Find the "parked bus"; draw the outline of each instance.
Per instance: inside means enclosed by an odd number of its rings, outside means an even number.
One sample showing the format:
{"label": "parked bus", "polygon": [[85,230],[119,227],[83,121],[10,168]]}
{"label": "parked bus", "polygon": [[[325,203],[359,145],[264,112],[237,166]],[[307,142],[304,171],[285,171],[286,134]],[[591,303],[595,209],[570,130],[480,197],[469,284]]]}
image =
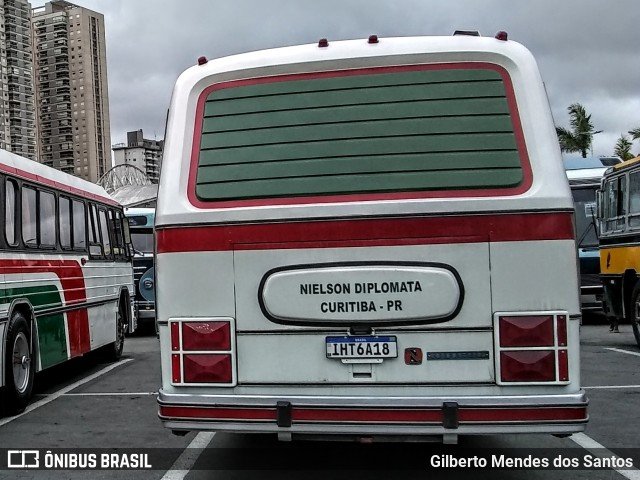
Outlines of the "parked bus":
{"label": "parked bus", "polygon": [[110,360],[117,360],[122,354],[125,330],[135,328],[135,318],[132,314],[133,280],[128,229],[122,209],[101,187],[22,157],[0,150],[0,195],[5,201],[0,213],[3,229],[0,241],[0,381],[1,390],[0,407],[8,415],[25,409],[31,396],[35,373],[98,349]]}
{"label": "parked bus", "polygon": [[159,392],[159,416],[164,426],[179,434],[192,430],[277,433],[281,440],[310,436],[369,441],[375,437],[394,440],[437,438],[452,444],[462,434],[539,433],[566,435],[585,429],[588,401],[580,385],[579,325],[581,321],[572,198],[542,80],[530,51],[501,33],[494,38],[473,36],[389,38],[328,42],[256,52],[208,61],[203,57],[177,79],[170,104],[163,169],[156,212],[157,314],[161,347],[162,386]]}
{"label": "parked bus", "polygon": [[600,230],[600,267],[607,305],[607,315],[614,318],[612,326],[625,319],[630,322],[636,341],[640,345],[640,216],[640,156],[609,168],[602,179],[602,188],[598,193],[598,214]]}
{"label": "parked bus", "polygon": [[139,207],[125,208],[125,215],[128,220],[134,252],[133,259],[134,279],[136,290],[134,305],[137,319],[140,324],[144,322],[155,322],[155,297],[154,240],[154,226],[155,208]]}
{"label": "parked bus", "polygon": [[600,263],[597,224],[595,208],[596,202],[596,192],[600,187],[600,183],[607,167],[623,161],[617,157],[590,157],[586,158],[578,157],[568,157],[563,160],[573,197],[576,211],[575,215],[580,277],[580,297],[582,311],[603,311],[603,288],[600,276]]}

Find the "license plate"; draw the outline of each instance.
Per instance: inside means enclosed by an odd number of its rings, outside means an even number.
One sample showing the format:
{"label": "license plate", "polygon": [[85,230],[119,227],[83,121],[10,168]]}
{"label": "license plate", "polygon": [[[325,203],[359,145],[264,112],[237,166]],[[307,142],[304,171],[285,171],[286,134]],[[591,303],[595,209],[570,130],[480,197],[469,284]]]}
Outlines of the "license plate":
{"label": "license plate", "polygon": [[333,337],[326,337],[326,358],[347,359],[372,359],[397,358],[397,344],[395,336],[337,336]]}

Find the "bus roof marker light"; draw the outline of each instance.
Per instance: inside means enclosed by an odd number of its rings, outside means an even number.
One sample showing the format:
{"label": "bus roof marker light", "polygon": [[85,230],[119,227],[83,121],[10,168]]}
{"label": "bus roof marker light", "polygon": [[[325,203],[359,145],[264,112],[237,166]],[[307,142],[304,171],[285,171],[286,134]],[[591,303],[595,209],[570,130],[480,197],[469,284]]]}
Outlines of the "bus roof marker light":
{"label": "bus roof marker light", "polygon": [[508,39],[508,33],[505,31],[499,31],[495,34],[495,38],[501,41],[507,41]]}
{"label": "bus roof marker light", "polygon": [[461,35],[472,36],[480,37],[481,36],[479,31],[471,30],[455,30],[453,34],[453,36]]}
{"label": "bus roof marker light", "polygon": [[208,59],[204,56],[200,56],[197,61],[198,65],[200,66],[204,65],[208,63]]}
{"label": "bus roof marker light", "polygon": [[368,43],[371,44],[375,44],[379,43],[379,41],[378,36],[374,34],[375,35],[370,35],[368,38]]}
{"label": "bus roof marker light", "polygon": [[318,43],[318,47],[320,48],[324,48],[329,46],[329,43],[327,39],[325,38],[321,38]]}

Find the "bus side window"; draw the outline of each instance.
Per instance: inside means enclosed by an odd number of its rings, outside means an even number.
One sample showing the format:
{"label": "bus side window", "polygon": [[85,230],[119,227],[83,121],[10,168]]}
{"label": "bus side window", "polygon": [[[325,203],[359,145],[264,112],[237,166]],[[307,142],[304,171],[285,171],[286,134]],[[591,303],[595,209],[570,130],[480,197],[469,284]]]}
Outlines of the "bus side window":
{"label": "bus side window", "polygon": [[640,227],[640,171],[636,171],[629,174],[629,227]]}
{"label": "bus side window", "polygon": [[7,244],[13,246],[17,245],[17,234],[16,230],[17,224],[17,211],[16,207],[17,201],[17,185],[12,180],[6,180],[5,187],[5,237]]}
{"label": "bus side window", "polygon": [[53,193],[42,191],[38,191],[39,200],[38,207],[38,216],[39,246],[46,248],[55,248],[56,244],[56,207],[55,196]]}
{"label": "bus side window", "polygon": [[60,195],[58,204],[59,218],[59,226],[60,244],[63,249],[72,249],[72,242],[71,223],[72,225],[71,216],[71,199],[61,196]]}
{"label": "bus side window", "polygon": [[126,256],[125,242],[124,241],[122,223],[122,216],[119,211],[109,210],[109,225],[112,232],[112,236],[114,240],[114,254],[118,256]]}
{"label": "bus side window", "polygon": [[73,200],[72,203],[73,220],[72,224],[73,234],[73,246],[74,250],[81,250],[86,251],[87,245],[86,233],[87,229],[86,209],[84,203],[79,201]]}
{"label": "bus side window", "polygon": [[100,239],[100,234],[99,230],[98,221],[97,209],[95,204],[90,204],[89,213],[89,252],[91,257],[96,258],[100,258],[104,257],[102,245]]}
{"label": "bus side window", "polygon": [[105,257],[111,257],[113,252],[112,251],[112,246],[110,231],[107,220],[107,215],[105,210],[101,208],[99,211],[99,216],[100,228],[102,236],[102,244]]}
{"label": "bus side window", "polygon": [[36,189],[22,185],[22,206],[21,210],[22,214],[22,235],[24,244],[28,247],[37,248],[37,233],[36,222],[37,216],[36,193]]}

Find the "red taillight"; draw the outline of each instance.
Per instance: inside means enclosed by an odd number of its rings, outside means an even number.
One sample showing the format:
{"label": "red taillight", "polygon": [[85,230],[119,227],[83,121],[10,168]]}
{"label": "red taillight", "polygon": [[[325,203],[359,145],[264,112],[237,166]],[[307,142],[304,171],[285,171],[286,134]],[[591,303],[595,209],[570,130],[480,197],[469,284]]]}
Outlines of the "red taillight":
{"label": "red taillight", "polygon": [[557,330],[558,346],[567,346],[567,329],[566,316],[560,314],[557,318]]}
{"label": "red taillight", "polygon": [[547,383],[551,382],[560,383],[569,383],[568,334],[567,315],[559,313],[539,314],[514,314],[498,314],[496,325],[496,367],[499,371],[498,376],[499,383]]}
{"label": "red taillight", "polygon": [[230,322],[186,322],[182,324],[182,349],[188,351],[226,351],[231,349]]}
{"label": "red taillight", "polygon": [[172,381],[175,383],[181,383],[182,381],[181,367],[180,356],[179,354],[171,354],[172,368]]}
{"label": "red taillight", "polygon": [[554,345],[553,316],[504,316],[499,318],[500,347],[519,347],[550,346]]}
{"label": "red taillight", "polygon": [[231,355],[227,354],[189,354],[184,356],[184,383],[231,383],[232,379],[232,366]]}
{"label": "red taillight", "polygon": [[505,351],[500,353],[501,375],[502,382],[546,382],[555,381],[556,372],[555,365],[555,355],[553,351],[530,350],[521,351]]}
{"label": "red taillight", "polygon": [[235,382],[234,364],[233,357],[235,344],[234,340],[232,320],[228,319],[205,320],[197,319],[189,319],[185,320],[173,320],[169,322],[171,343],[172,383],[185,385],[190,384],[211,384],[232,386]]}

